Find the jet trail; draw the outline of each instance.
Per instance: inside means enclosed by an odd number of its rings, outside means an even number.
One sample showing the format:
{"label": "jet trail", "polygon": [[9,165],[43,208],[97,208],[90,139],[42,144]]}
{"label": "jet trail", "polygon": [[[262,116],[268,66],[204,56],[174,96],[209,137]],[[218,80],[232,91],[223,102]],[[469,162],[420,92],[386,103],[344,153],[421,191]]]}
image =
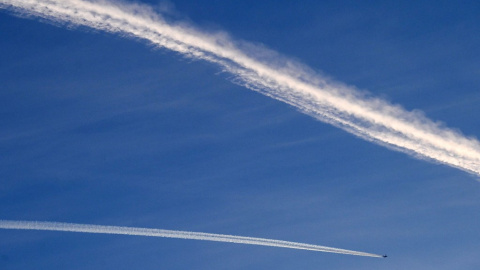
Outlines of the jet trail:
{"label": "jet trail", "polygon": [[147,6],[106,1],[72,0],[0,0],[0,8],[9,9],[23,16],[39,17],[57,23],[61,23],[70,26],[84,26],[148,41],[158,47],[169,49],[194,59],[201,59],[217,64],[235,76],[234,81],[248,88],[291,105],[303,112],[321,121],[332,124],[366,140],[406,153],[417,158],[424,159],[458,168],[480,177],[480,144],[478,140],[467,137],[430,120],[418,113],[409,112],[397,105],[390,104],[383,100],[365,96],[353,88],[326,79],[295,63],[273,53],[244,43],[236,43],[224,34],[204,33],[187,25],[168,22]]}
{"label": "jet trail", "polygon": [[58,231],[105,234],[114,234],[138,236],[159,237],[187,239],[245,244],[286,248],[343,254],[350,255],[373,257],[381,258],[381,255],[342,249],[328,247],[301,243],[261,238],[246,237],[230,235],[216,234],[196,232],[170,230],[143,228],[131,227],[109,226],[82,224],[51,222],[0,220],[0,229],[38,230],[51,231]]}

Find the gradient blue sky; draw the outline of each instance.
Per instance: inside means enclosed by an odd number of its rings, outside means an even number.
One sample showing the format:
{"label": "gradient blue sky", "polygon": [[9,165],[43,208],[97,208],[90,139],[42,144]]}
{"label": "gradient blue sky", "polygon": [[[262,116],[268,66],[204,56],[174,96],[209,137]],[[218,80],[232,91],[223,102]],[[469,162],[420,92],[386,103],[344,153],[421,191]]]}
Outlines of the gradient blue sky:
{"label": "gradient blue sky", "polygon": [[[365,141],[300,113],[289,106],[231,83],[228,75],[212,64],[185,59],[171,51],[155,49],[144,43],[84,28],[70,30],[30,19],[14,17],[7,11],[0,11],[0,219],[39,220],[199,231],[288,240],[390,255],[388,260],[275,248],[186,240],[68,233],[0,230],[0,269],[423,269],[479,269],[480,183],[467,173],[442,165],[425,162]],[[234,38],[260,44],[300,61],[320,72],[412,110],[421,110],[430,118],[475,137],[480,137],[480,17],[480,4],[475,1],[301,1],[200,1],[182,0],[173,2],[141,1],[165,9],[173,20],[186,21],[202,29],[227,31]]]}

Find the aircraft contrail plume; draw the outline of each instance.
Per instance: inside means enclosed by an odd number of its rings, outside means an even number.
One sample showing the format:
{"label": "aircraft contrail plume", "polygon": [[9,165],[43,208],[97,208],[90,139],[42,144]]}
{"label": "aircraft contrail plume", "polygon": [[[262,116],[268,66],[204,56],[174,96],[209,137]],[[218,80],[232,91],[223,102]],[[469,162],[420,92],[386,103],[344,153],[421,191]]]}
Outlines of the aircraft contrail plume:
{"label": "aircraft contrail plume", "polygon": [[445,164],[480,176],[480,142],[445,127],[428,119],[419,113],[409,112],[397,105],[393,105],[383,100],[364,96],[355,89],[328,80],[311,72],[306,68],[274,55],[272,59],[264,60],[274,53],[256,49],[252,50],[253,46],[239,45],[224,35],[204,33],[186,25],[169,23],[147,6],[106,1],[72,0],[0,0],[0,8],[10,9],[22,15],[38,17],[71,26],[83,26],[145,40],[159,47],[169,49],[191,58],[204,60],[215,63],[235,76],[237,82],[251,89],[294,106],[304,113],[324,122],[330,123],[366,140],[380,144],[395,150],[404,152],[415,157]]}
{"label": "aircraft contrail plume", "polygon": [[0,220],[0,229],[36,230],[51,231],[57,231],[106,234],[113,234],[139,236],[174,238],[187,239],[245,244],[286,248],[304,250],[344,254],[351,255],[373,257],[382,257],[381,255],[342,249],[287,241],[259,238],[207,233],[183,231],[156,229],[131,227],[109,226],[82,224],[51,222]]}

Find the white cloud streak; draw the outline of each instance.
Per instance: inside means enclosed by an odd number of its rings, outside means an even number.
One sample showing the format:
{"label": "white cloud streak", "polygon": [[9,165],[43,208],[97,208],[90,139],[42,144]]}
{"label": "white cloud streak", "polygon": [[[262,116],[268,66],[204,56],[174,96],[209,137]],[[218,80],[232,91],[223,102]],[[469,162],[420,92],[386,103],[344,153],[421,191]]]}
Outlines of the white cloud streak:
{"label": "white cloud streak", "polygon": [[205,33],[184,24],[168,22],[150,8],[143,5],[106,1],[70,0],[0,0],[0,8],[10,9],[24,16],[34,16],[70,26],[83,26],[145,40],[159,47],[168,49],[194,59],[201,59],[217,64],[235,76],[235,81],[251,89],[296,107],[302,112],[322,121],[336,126],[364,139],[410,155],[418,158],[440,163],[455,167],[480,177],[480,144],[478,140],[467,137],[430,120],[417,112],[409,112],[397,105],[393,105],[383,100],[366,96],[351,87],[330,81],[319,75],[313,73],[306,68],[266,51],[250,45],[235,43],[224,34]]}
{"label": "white cloud streak", "polygon": [[373,257],[382,257],[381,255],[342,249],[328,247],[287,241],[259,238],[207,233],[157,229],[131,227],[109,226],[52,222],[26,221],[0,220],[0,229],[34,230],[74,232],[85,233],[112,234],[137,236],[158,237],[187,239],[245,244],[264,246],[288,248],[293,249],[344,254],[351,255]]}

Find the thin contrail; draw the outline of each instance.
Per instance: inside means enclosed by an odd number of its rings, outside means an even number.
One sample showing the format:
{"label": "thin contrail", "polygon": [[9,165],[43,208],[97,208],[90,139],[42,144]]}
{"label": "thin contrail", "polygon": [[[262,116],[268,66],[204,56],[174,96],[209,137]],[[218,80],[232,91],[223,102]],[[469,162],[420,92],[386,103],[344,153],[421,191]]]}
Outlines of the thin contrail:
{"label": "thin contrail", "polygon": [[59,231],[89,233],[108,234],[133,235],[137,236],[160,237],[187,239],[245,244],[286,248],[343,254],[350,255],[373,257],[382,257],[381,255],[342,249],[328,247],[287,241],[259,238],[207,233],[183,231],[156,229],[131,227],[109,226],[70,223],[26,221],[0,220],[0,229],[38,230],[51,231]]}
{"label": "thin contrail", "polygon": [[432,121],[417,112],[409,112],[397,105],[393,105],[383,100],[365,96],[353,88],[333,82],[311,72],[307,68],[265,50],[261,50],[245,43],[235,43],[224,34],[205,33],[183,24],[169,23],[147,6],[107,1],[75,0],[0,0],[0,8],[10,9],[22,16],[33,16],[72,26],[83,26],[149,41],[156,46],[172,50],[187,57],[206,60],[217,64],[235,76],[235,81],[251,89],[294,106],[304,113],[324,122],[330,123],[366,140],[377,143],[392,149],[403,152],[415,157],[445,164],[468,172],[480,177],[480,144],[478,140],[466,137],[460,133]]}

